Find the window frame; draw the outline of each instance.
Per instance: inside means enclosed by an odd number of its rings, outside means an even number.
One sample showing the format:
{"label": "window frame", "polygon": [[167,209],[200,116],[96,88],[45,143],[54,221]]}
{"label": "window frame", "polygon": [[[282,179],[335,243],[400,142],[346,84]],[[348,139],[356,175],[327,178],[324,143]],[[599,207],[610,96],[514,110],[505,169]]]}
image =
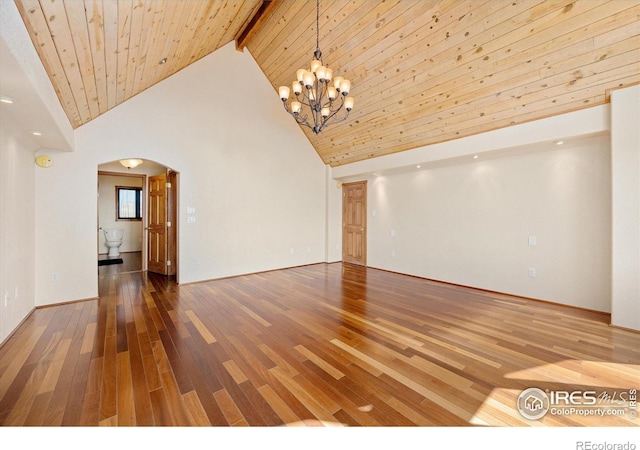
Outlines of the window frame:
{"label": "window frame", "polygon": [[[143,217],[143,197],[142,199],[143,188],[135,186],[115,186],[116,192],[115,191],[116,209],[116,221],[142,221]],[[127,191],[136,191],[136,206],[135,210],[136,214],[136,217],[120,217],[120,190]]]}

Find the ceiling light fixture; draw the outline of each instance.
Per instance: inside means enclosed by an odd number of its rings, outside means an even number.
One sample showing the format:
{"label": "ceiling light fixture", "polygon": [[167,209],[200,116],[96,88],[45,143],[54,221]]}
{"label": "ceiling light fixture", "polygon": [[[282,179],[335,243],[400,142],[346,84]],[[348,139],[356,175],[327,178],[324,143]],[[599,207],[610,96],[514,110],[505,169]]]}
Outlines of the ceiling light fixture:
{"label": "ceiling light fixture", "polygon": [[564,141],[560,140],[558,140],[554,142],[555,144],[559,146],[559,145],[563,145],[564,143]]}
{"label": "ceiling light fixture", "polygon": [[135,168],[143,163],[143,160],[139,159],[124,159],[126,160],[121,160],[119,161],[121,165],[128,169],[130,169]]}
{"label": "ceiling light fixture", "polygon": [[35,161],[38,166],[44,168],[48,168],[52,166],[53,165],[53,161],[51,157],[46,155],[41,155],[36,157]]}
{"label": "ceiling light fixture", "polygon": [[[333,78],[333,70],[324,65],[322,58],[322,53],[319,47],[319,0],[316,1],[316,48],[309,69],[298,69],[296,73],[297,80],[292,82],[292,87],[284,86],[279,86],[279,94],[286,111],[294,116],[298,124],[308,126],[316,135],[331,124],[346,120],[354,104],[354,98],[349,96],[351,85],[350,81],[339,76]],[[293,92],[295,99],[288,103],[291,91]],[[344,115],[337,115],[344,108]],[[333,81],[333,85],[329,84]]]}
{"label": "ceiling light fixture", "polygon": [[0,102],[8,104],[13,104],[14,102],[15,101],[11,98],[6,96],[0,96]]}

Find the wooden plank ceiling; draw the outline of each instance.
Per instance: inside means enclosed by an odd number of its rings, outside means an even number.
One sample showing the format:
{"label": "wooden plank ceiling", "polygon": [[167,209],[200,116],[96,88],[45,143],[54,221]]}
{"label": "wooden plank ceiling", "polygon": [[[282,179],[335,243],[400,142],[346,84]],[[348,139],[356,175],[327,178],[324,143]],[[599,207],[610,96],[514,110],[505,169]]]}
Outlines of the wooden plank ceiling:
{"label": "wooden plank ceiling", "polygon": [[[613,89],[640,83],[640,1],[632,0],[320,0],[320,46],[325,64],[351,81],[355,107],[348,121],[329,127],[317,136],[302,127],[324,163],[334,166],[393,153],[606,103]],[[233,40],[249,50],[274,88],[274,102],[278,102],[277,86],[291,84],[298,68],[308,67],[316,42],[316,1],[299,0],[237,0],[215,1],[193,0],[15,0],[72,126],[78,127]]]}

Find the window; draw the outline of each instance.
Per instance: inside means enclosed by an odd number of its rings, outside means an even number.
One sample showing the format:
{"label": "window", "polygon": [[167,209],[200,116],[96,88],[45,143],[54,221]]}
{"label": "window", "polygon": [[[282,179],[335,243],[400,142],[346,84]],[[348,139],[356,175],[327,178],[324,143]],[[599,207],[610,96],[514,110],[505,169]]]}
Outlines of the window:
{"label": "window", "polygon": [[142,220],[142,188],[130,187],[116,187],[117,211],[117,220]]}

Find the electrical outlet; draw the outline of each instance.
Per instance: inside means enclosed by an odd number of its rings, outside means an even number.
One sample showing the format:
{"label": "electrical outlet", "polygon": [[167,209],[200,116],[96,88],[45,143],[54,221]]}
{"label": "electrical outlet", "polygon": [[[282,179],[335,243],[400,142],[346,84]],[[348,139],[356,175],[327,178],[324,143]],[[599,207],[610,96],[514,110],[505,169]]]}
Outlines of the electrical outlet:
{"label": "electrical outlet", "polygon": [[54,281],[58,281],[59,277],[58,273],[54,272],[52,272],[51,276],[51,280]]}
{"label": "electrical outlet", "polygon": [[536,277],[536,269],[534,268],[529,268],[529,269],[528,273],[529,277]]}
{"label": "electrical outlet", "polygon": [[15,287],[14,292],[14,300],[15,302],[18,298],[18,287]]}
{"label": "electrical outlet", "polygon": [[7,307],[8,306],[9,294],[10,293],[6,292],[4,298],[4,307]]}

